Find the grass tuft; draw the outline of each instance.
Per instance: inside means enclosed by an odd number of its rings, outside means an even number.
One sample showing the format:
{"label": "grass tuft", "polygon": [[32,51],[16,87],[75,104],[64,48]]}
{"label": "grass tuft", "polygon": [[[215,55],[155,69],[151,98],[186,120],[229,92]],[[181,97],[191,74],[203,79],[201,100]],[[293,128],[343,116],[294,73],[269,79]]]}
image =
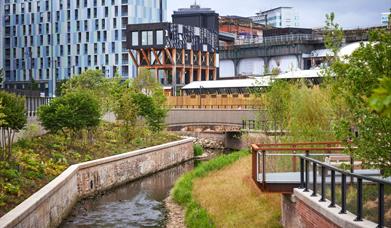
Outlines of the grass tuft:
{"label": "grass tuft", "polygon": [[202,155],[204,151],[203,152],[203,147],[199,144],[194,144],[193,146],[194,152],[194,156],[200,156]]}

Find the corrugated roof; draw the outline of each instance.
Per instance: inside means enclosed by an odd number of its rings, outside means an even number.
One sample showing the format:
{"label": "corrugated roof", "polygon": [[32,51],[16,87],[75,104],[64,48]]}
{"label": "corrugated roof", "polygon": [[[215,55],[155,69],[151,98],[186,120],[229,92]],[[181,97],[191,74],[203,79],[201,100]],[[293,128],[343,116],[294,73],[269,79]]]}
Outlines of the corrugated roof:
{"label": "corrugated roof", "polygon": [[311,70],[301,70],[293,71],[281,74],[275,77],[275,79],[291,79],[310,78],[317,78],[322,77],[322,69],[313,69]]}
{"label": "corrugated roof", "polygon": [[270,82],[270,77],[266,76],[268,77],[260,77],[249,79],[243,79],[227,80],[205,81],[195,81],[183,87],[182,89],[193,89],[206,88],[204,89],[210,88],[208,89],[217,88],[239,88],[260,87],[264,87],[269,86]]}

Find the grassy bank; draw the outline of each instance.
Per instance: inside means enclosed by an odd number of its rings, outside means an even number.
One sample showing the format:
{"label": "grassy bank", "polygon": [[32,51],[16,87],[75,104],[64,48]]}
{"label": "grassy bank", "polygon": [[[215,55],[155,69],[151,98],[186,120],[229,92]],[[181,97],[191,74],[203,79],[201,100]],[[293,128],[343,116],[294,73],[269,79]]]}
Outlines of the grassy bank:
{"label": "grassy bank", "polygon": [[110,156],[138,149],[161,144],[179,139],[178,136],[165,132],[152,134],[141,127],[137,132],[137,136],[131,141],[124,140],[122,129],[118,124],[102,123],[93,135],[93,138],[88,139],[87,135],[81,135],[71,138],[63,134],[49,134],[28,139],[19,140],[14,146],[12,160],[8,162],[0,162],[0,217],[6,213],[53,179],[71,165],[82,162]]}
{"label": "grassy bank", "polygon": [[194,183],[198,179],[204,177],[213,171],[215,171],[227,166],[244,157],[249,155],[248,151],[240,151],[227,155],[223,155],[218,157],[214,159],[201,164],[192,171],[182,176],[176,183],[174,187],[172,192],[174,200],[181,205],[186,208],[186,213],[185,220],[187,227],[215,227],[214,222],[208,214],[207,210],[201,207],[201,206],[193,196],[192,192]]}

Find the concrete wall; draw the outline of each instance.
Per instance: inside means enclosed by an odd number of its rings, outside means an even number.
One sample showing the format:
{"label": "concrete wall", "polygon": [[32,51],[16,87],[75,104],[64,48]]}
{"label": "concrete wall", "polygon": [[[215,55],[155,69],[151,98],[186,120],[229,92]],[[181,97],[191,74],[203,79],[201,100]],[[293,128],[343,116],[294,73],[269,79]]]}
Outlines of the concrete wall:
{"label": "concrete wall", "polygon": [[367,220],[356,222],[354,220],[356,216],[348,211],[346,214],[338,214],[341,208],[337,206],[334,208],[329,208],[330,201],[326,200],[326,202],[319,202],[321,196],[313,197],[311,195],[313,191],[305,192],[301,189],[294,189],[293,195],[282,195],[281,205],[282,209],[282,217],[281,221],[283,226],[287,228],[299,228],[316,227],[320,228],[341,227],[347,228],[360,227],[376,227],[376,224]]}
{"label": "concrete wall", "polygon": [[67,215],[77,201],[82,198],[113,187],[159,171],[166,168],[193,158],[192,137],[178,141],[135,151],[114,156],[71,166],[51,182],[30,197],[0,219],[0,227],[53,227],[58,226]]}

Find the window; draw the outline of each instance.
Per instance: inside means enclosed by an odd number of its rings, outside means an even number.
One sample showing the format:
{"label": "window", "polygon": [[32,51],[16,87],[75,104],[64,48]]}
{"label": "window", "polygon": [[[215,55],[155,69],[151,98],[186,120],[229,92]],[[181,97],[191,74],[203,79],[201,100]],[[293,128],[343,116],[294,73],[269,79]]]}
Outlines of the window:
{"label": "window", "polygon": [[142,41],[141,45],[143,46],[148,45],[153,45],[153,31],[142,31]]}
{"label": "window", "polygon": [[132,46],[138,46],[138,32],[132,32]]}
{"label": "window", "polygon": [[148,45],[153,45],[153,31],[148,31]]}
{"label": "window", "polygon": [[157,32],[156,30],[156,44],[158,45],[162,45],[163,43],[163,32],[162,30],[158,30]]}
{"label": "window", "polygon": [[142,33],[142,37],[141,42],[142,40],[141,44],[144,46],[147,45],[147,31],[143,31]]}

